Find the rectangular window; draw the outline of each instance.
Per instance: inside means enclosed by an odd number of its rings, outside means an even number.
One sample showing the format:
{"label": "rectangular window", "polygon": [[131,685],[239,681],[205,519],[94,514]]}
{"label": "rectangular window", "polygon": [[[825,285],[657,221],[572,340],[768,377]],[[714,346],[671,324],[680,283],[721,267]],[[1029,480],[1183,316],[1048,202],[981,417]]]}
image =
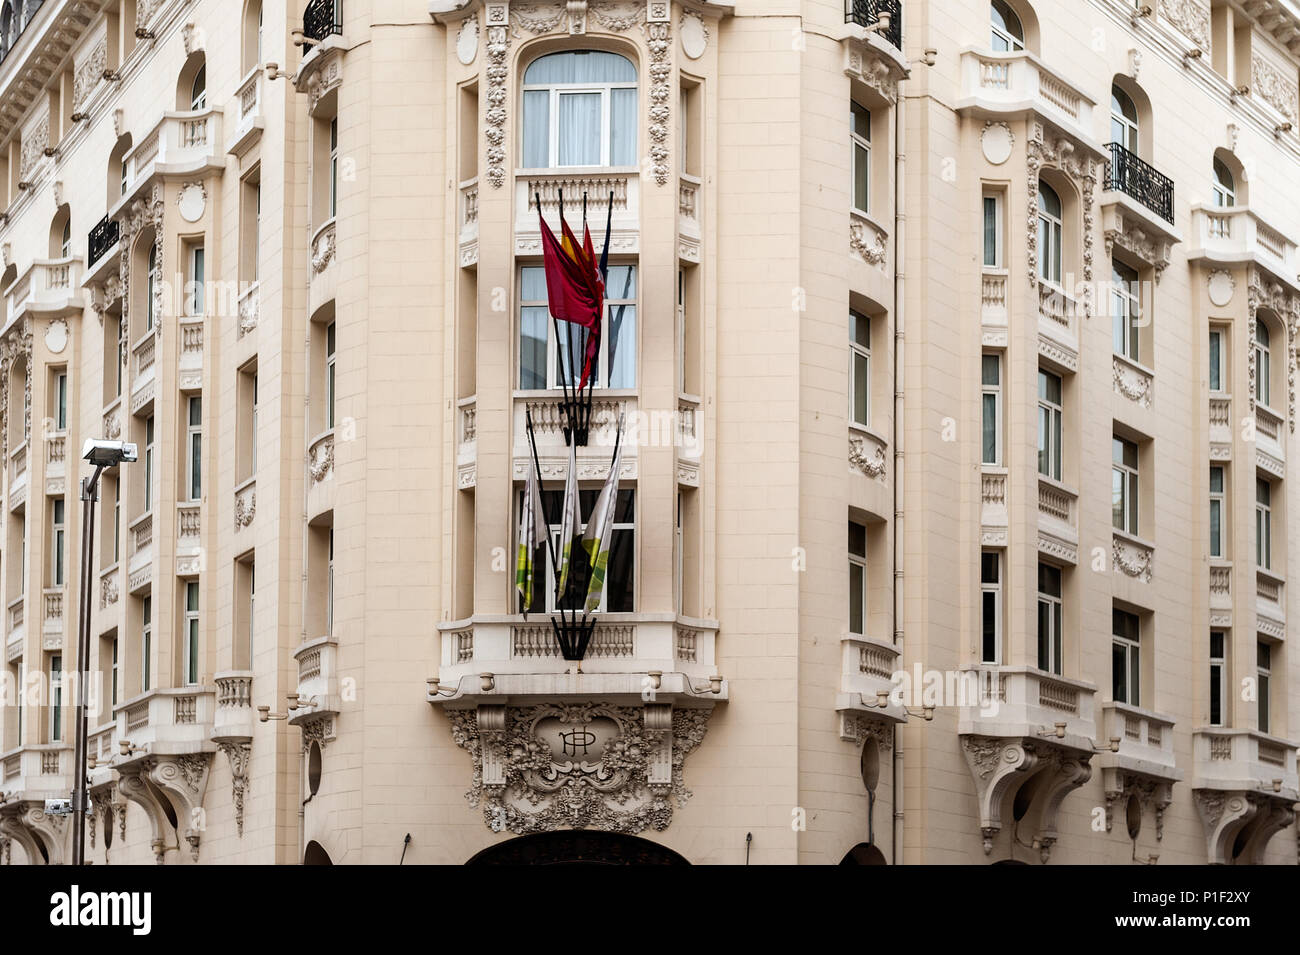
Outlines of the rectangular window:
{"label": "rectangular window", "polygon": [[329,125],[329,149],[330,177],[329,202],[328,216],[334,218],[337,210],[338,154],[337,118],[332,118]]}
{"label": "rectangular window", "polygon": [[1062,381],[1060,377],[1040,369],[1038,376],[1038,472],[1060,482],[1062,473]]}
{"label": "rectangular window", "polygon": [[1138,451],[1137,444],[1115,436],[1112,441],[1112,520],[1115,528],[1135,536],[1138,532]]}
{"label": "rectangular window", "polygon": [[[586,329],[570,323],[560,323],[558,332],[548,310],[544,269],[540,265],[521,268],[520,337],[520,390],[559,389],[566,379],[577,384],[584,364],[587,335]],[[597,354],[593,358],[592,376],[596,387],[631,389],[636,387],[637,266],[633,265],[610,265],[605,290],[604,329]]]}
{"label": "rectangular window", "polygon": [[1209,725],[1220,726],[1225,725],[1225,706],[1227,698],[1227,669],[1225,651],[1225,633],[1221,631],[1211,631],[1210,638],[1209,667],[1210,710]]}
{"label": "rectangular window", "polygon": [[563,166],[632,166],[636,164],[637,80],[630,67],[610,70],[609,53],[582,51],[536,61],[527,69],[524,80],[522,123],[524,167],[532,169]]}
{"label": "rectangular window", "polygon": [[52,522],[51,533],[52,583],[54,587],[63,587],[65,578],[65,559],[66,539],[65,502],[64,498],[53,498],[52,502],[51,515]]}
{"label": "rectangular window", "polygon": [[335,424],[335,407],[336,391],[335,387],[336,363],[336,323],[332,322],[326,328],[326,406],[327,428],[332,429]]}
{"label": "rectangular window", "polygon": [[1003,269],[1002,214],[1002,197],[998,194],[984,193],[983,198],[983,264],[985,268]]}
{"label": "rectangular window", "polygon": [[1257,566],[1266,570],[1271,570],[1272,537],[1271,532],[1272,519],[1271,502],[1271,483],[1261,478],[1257,478],[1256,527],[1256,560]]}
{"label": "rectangular window", "polygon": [[981,553],[981,663],[999,664],[1001,660],[1002,601],[1001,552],[986,550]]}
{"label": "rectangular window", "polygon": [[185,586],[184,645],[184,656],[183,661],[186,685],[197,685],[199,669],[199,581],[188,581]]}
{"label": "rectangular window", "polygon": [[189,257],[190,281],[190,293],[187,297],[187,314],[192,317],[203,316],[205,311],[205,251],[202,245],[191,246]]}
{"label": "rectangular window", "polygon": [[113,524],[113,561],[116,565],[120,558],[121,518],[121,482],[120,477],[113,481],[114,497]]}
{"label": "rectangular window", "polygon": [[1137,272],[1122,263],[1112,262],[1112,301],[1113,349],[1115,353],[1134,361],[1139,361],[1139,333],[1141,325],[1141,303]]}
{"label": "rectangular window", "polygon": [[1062,624],[1062,574],[1060,568],[1040,562],[1038,569],[1037,663],[1040,670],[1058,675],[1062,674],[1063,639]]}
{"label": "rectangular window", "polygon": [[257,469],[258,427],[258,375],[254,372],[251,377],[250,431],[250,452],[251,474],[255,474]]}
{"label": "rectangular window", "polygon": [[154,464],[154,416],[146,418],[145,427],[145,457],[144,480],[144,512],[150,512],[152,507],[153,468]]}
{"label": "rectangular window", "polygon": [[56,431],[67,431],[67,413],[68,379],[66,371],[60,371],[55,374],[54,383],[54,425]]}
{"label": "rectangular window", "polygon": [[[635,575],[635,489],[621,489],[618,494],[611,531],[610,551],[600,612],[633,612]],[[534,589],[534,598],[528,612],[544,613],[556,609],[555,591],[557,580],[550,562],[550,549],[543,543],[535,555],[537,573]],[[559,602],[567,609],[583,606],[586,594],[579,586],[589,578],[585,552],[576,547],[573,552],[574,565],[569,578],[569,588]],[[543,508],[552,533],[552,543],[559,553],[560,516],[562,507],[563,491],[542,491]],[[588,516],[592,513],[599,489],[579,490],[579,509],[581,515]],[[522,508],[523,497],[520,491],[516,496],[516,508]],[[517,518],[512,525],[517,529],[519,522]]]}
{"label": "rectangular window", "polygon": [[50,742],[60,742],[62,738],[62,701],[63,697],[62,674],[62,659],[60,654],[53,654],[50,659],[50,665],[49,680],[51,704],[50,711],[50,731],[49,736]]}
{"label": "rectangular window", "polygon": [[871,112],[855,102],[851,102],[851,137],[852,159],[853,208],[864,213],[870,212],[871,146]]}
{"label": "rectangular window", "polygon": [[851,422],[867,427],[871,425],[870,406],[870,319],[854,310],[849,311],[850,340],[850,372]]}
{"label": "rectangular window", "polygon": [[1269,330],[1266,324],[1261,320],[1257,320],[1255,327],[1255,347],[1256,363],[1255,396],[1257,402],[1267,408],[1271,406],[1270,400],[1271,394],[1271,350]]}
{"label": "rectangular window", "polygon": [[152,633],[152,604],[151,595],[143,597],[142,606],[141,671],[142,681],[142,692],[147,691],[151,688],[150,669],[151,665]]}
{"label": "rectangular window", "polygon": [[255,592],[256,588],[255,571],[255,561],[251,559],[248,562],[248,612],[247,650],[250,669],[254,658],[255,643],[254,639],[255,629]]}
{"label": "rectangular window", "polygon": [[334,532],[331,527],[328,536],[328,570],[326,616],[327,633],[332,635],[333,631],[334,601]]}
{"label": "rectangular window", "polygon": [[1209,333],[1209,345],[1208,349],[1209,361],[1209,391],[1214,392],[1221,392],[1223,388],[1223,354],[1224,334],[1221,329],[1212,328]]}
{"label": "rectangular window", "polygon": [[850,520],[848,526],[849,611],[849,633],[856,635],[864,635],[867,610],[866,526]]}
{"label": "rectangular window", "polygon": [[986,354],[982,355],[981,375],[982,379],[982,428],[982,463],[986,465],[1000,466],[1002,461],[1002,403],[1001,358],[999,354]]}
{"label": "rectangular window", "polygon": [[1224,467],[1211,465],[1209,481],[1209,505],[1210,557],[1219,558],[1224,557],[1223,538],[1223,521],[1225,513],[1225,502]]}
{"label": "rectangular window", "polygon": [[1134,706],[1140,705],[1139,695],[1140,681],[1140,622],[1137,615],[1113,608],[1112,615],[1112,698],[1115,702],[1125,703]]}
{"label": "rectangular window", "polygon": [[202,480],[202,399],[196,396],[188,399],[187,451],[188,487],[188,500],[197,501],[201,500]]}
{"label": "rectangular window", "polygon": [[1267,733],[1271,732],[1270,727],[1271,707],[1270,698],[1271,658],[1271,645],[1260,640],[1257,645],[1258,713],[1258,727],[1260,732]]}

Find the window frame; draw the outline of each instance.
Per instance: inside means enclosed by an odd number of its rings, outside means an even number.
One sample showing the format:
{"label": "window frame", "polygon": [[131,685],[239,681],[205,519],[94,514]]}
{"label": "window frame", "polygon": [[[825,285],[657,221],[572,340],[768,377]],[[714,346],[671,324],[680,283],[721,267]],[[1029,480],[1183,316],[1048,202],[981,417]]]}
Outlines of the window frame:
{"label": "window frame", "polygon": [[[1037,667],[1043,672],[1058,676],[1063,676],[1063,613],[1064,575],[1062,569],[1039,560],[1037,588]],[[1043,584],[1045,570],[1050,575],[1055,574],[1056,592],[1044,591]],[[1045,636],[1043,628],[1045,610],[1049,631]]]}
{"label": "window frame", "polygon": [[[547,92],[547,166],[531,168],[558,169],[593,169],[616,167],[612,160],[613,138],[613,91],[617,89],[631,89],[635,95],[629,129],[633,137],[631,146],[633,162],[619,165],[617,169],[636,165],[635,158],[639,147],[640,73],[637,63],[627,56],[617,51],[595,50],[560,50],[540,55],[523,67],[519,95],[520,111],[519,155],[521,163],[530,150],[527,135],[528,125],[525,120],[529,93]],[[596,94],[600,96],[601,129],[599,161],[593,164],[560,165],[559,160],[560,136],[560,99],[562,95]],[[550,54],[601,52],[619,56],[631,65],[635,77],[630,81],[622,81],[566,83],[530,83],[526,81],[527,71],[539,60]]]}
{"label": "window frame", "polygon": [[1261,318],[1256,318],[1253,344],[1256,362],[1255,389],[1255,401],[1271,412],[1271,333],[1266,322]]}
{"label": "window frame", "polygon": [[199,502],[202,498],[202,396],[194,395],[188,398],[186,403],[187,417],[186,444],[186,500],[190,502]]}
{"label": "window frame", "polygon": [[53,587],[62,588],[65,583],[66,551],[66,500],[62,497],[51,498],[51,579]]}
{"label": "window frame", "polygon": [[[1136,442],[1118,435],[1112,435],[1112,524],[1115,529],[1128,535],[1137,536],[1139,532],[1140,460],[1140,447]],[[1119,478],[1119,523],[1116,523],[1116,482]],[[1132,464],[1127,461],[1129,448],[1132,450]]]}
{"label": "window frame", "polygon": [[[981,352],[981,465],[987,467],[1003,467],[1003,434],[1004,400],[1003,396],[1002,353],[998,351]],[[993,431],[993,458],[989,460],[986,436],[991,423]],[[988,382],[986,373],[991,358],[996,377],[996,382]],[[989,421],[991,400],[992,423]]]}
{"label": "window frame", "polygon": [[[980,623],[981,645],[980,663],[987,665],[1000,665],[1002,661],[1003,621],[1003,551],[994,549],[983,549],[981,553],[981,602]],[[986,573],[986,561],[992,557],[993,580]],[[988,631],[991,622],[993,632]],[[990,652],[990,638],[992,643]]]}
{"label": "window frame", "polygon": [[[1227,656],[1228,636],[1225,630],[1211,630],[1208,661],[1210,685],[1208,724],[1212,726],[1227,726],[1228,687],[1227,672]],[[1217,697],[1218,713],[1216,717],[1215,708],[1216,704],[1215,693],[1217,688]],[[1217,655],[1215,649],[1215,640],[1217,636],[1219,644]]]}
{"label": "window frame", "polygon": [[[851,178],[850,189],[851,209],[864,215],[870,215],[872,195],[872,160],[873,118],[871,110],[855,100],[850,100],[850,168]],[[860,205],[857,199],[860,160],[864,165],[865,202]],[[857,120],[859,113],[866,116],[866,133],[865,137],[857,128]]]}
{"label": "window frame", "polygon": [[[848,562],[849,595],[847,633],[854,637],[865,637],[868,629],[869,611],[869,585],[867,556],[868,544],[868,530],[866,524],[850,519],[848,523],[849,529],[846,551]],[[853,550],[853,537],[855,529],[861,531],[863,547],[860,554]],[[854,630],[854,599],[860,600],[860,630]],[[855,587],[854,580],[855,570],[860,576],[860,584]]]}
{"label": "window frame", "polygon": [[[983,268],[987,270],[1005,270],[1004,236],[1005,220],[1003,192],[986,190],[982,194],[983,231],[982,235],[983,255]],[[993,262],[989,261],[990,248],[989,239],[991,235],[993,240],[992,246]],[[992,213],[992,221],[990,224],[990,209]]]}
{"label": "window frame", "polygon": [[203,316],[206,308],[205,267],[205,247],[201,242],[188,246],[187,253],[187,265],[189,272],[189,293],[186,297],[187,317],[194,318]]}
{"label": "window frame", "polygon": [[[596,357],[593,390],[637,391],[640,378],[640,344],[639,340],[641,273],[639,260],[609,262],[610,273],[619,268],[631,268],[633,289],[630,298],[611,297],[607,288],[604,304],[600,350]],[[550,314],[547,299],[523,299],[523,276],[526,269],[543,270],[543,265],[525,264],[517,272],[519,287],[517,309],[518,391],[558,390],[562,389],[561,362],[567,363],[567,354],[561,355],[560,341],[556,338],[556,324]],[[524,382],[524,328],[525,316],[524,309],[546,309],[546,378],[543,387],[525,387]],[[611,344],[617,349],[632,348],[633,381],[615,386],[609,385]],[[611,342],[612,309],[630,307],[630,316],[624,315],[621,320],[631,319],[631,325],[618,342]],[[586,331],[568,323],[560,323],[562,331],[574,334]],[[574,369],[571,384],[576,384],[580,374],[580,367]],[[575,352],[575,365],[580,365],[582,356]],[[535,376],[536,369],[528,369],[529,374]],[[613,277],[608,284],[613,285]]]}
{"label": "window frame", "polygon": [[[1023,52],[1026,48],[1023,23],[1016,11],[1007,3],[998,0],[990,3],[990,49],[996,53],[1014,53]],[[1014,25],[1020,27],[1020,36],[1016,36],[1012,31],[1012,24],[1005,20],[1008,11],[1014,19]],[[1002,26],[998,25],[993,19],[994,12],[1002,19]],[[997,9],[1000,6],[1004,7],[1006,12]],[[999,43],[1004,45],[1001,49]]]}
{"label": "window frame", "polygon": [[[1216,157],[1212,162],[1212,202],[1215,208],[1234,208],[1236,204],[1235,176],[1225,163]],[[1229,179],[1226,184],[1220,177],[1219,172],[1220,166]]]}
{"label": "window frame", "polygon": [[[1131,95],[1117,85],[1112,83],[1110,113],[1111,142],[1116,142],[1131,153],[1137,155],[1139,151],[1138,145],[1140,141],[1140,123],[1137,106]],[[1129,117],[1124,112],[1125,101],[1132,108],[1133,116]],[[1118,104],[1119,110],[1115,110]]]}
{"label": "window frame", "polygon": [[1226,329],[1222,326],[1212,325],[1209,329],[1207,347],[1207,358],[1209,362],[1208,375],[1208,390],[1214,394],[1222,394],[1226,391],[1223,386],[1225,378],[1225,366],[1224,355],[1227,338]]}
{"label": "window frame", "polygon": [[[850,333],[849,338],[849,422],[870,430],[872,418],[871,383],[871,318],[850,307],[849,312]],[[858,414],[859,364],[864,364],[865,381],[861,383],[865,400],[865,420],[860,420]],[[865,345],[860,341],[856,331],[865,329]]]}
{"label": "window frame", "polygon": [[183,656],[182,662],[185,686],[199,685],[199,675],[200,605],[199,580],[185,580],[184,603]]}
{"label": "window frame", "polygon": [[56,432],[66,432],[67,428],[68,396],[68,373],[66,367],[60,367],[54,371],[53,397],[54,401],[54,427]]}
{"label": "window frame", "polygon": [[63,681],[62,654],[56,653],[50,655],[49,670],[50,696],[49,719],[49,738],[51,743],[62,742]]}
{"label": "window frame", "polygon": [[337,115],[329,120],[329,163],[330,173],[328,203],[328,217],[332,219],[337,215],[338,153],[338,138]]}
{"label": "window frame", "polygon": [[[1064,271],[1063,266],[1065,205],[1058,191],[1048,183],[1040,181],[1037,188],[1038,266],[1038,277],[1055,288],[1060,288]],[[1044,190],[1049,191],[1055,198],[1061,213],[1054,213],[1045,208]]]}
{"label": "window frame", "polygon": [[[1038,375],[1038,474],[1061,483],[1063,472],[1063,457],[1064,434],[1063,421],[1064,399],[1064,377],[1039,367]],[[1046,387],[1053,379],[1059,384],[1060,400],[1052,400]],[[1042,469],[1046,458],[1048,470]]]}
{"label": "window frame", "polygon": [[153,473],[154,467],[155,417],[151,415],[146,418],[145,425],[145,451],[144,513],[151,513],[153,504]]}
{"label": "window frame", "polygon": [[[1222,560],[1225,556],[1224,542],[1226,538],[1226,518],[1228,514],[1227,501],[1227,474],[1224,466],[1212,464],[1210,468],[1209,485],[1209,526],[1208,545],[1209,557]],[[1218,490],[1215,489],[1216,471],[1218,480]]]}
{"label": "window frame", "polygon": [[331,430],[335,427],[336,393],[336,321],[330,321],[325,330],[326,354],[326,420],[327,428]]}
{"label": "window frame", "polygon": [[1255,505],[1256,521],[1255,525],[1256,537],[1256,567],[1268,571],[1272,571],[1272,518],[1273,514],[1271,500],[1273,487],[1272,483],[1256,474],[1256,500]]}
{"label": "window frame", "polygon": [[1139,272],[1120,261],[1112,260],[1112,285],[1111,290],[1112,318],[1112,347],[1115,354],[1135,363],[1141,363],[1142,302]]}
{"label": "window frame", "polygon": [[[621,481],[615,508],[615,519],[610,526],[610,547],[612,556],[616,534],[631,534],[629,545],[632,554],[631,573],[631,608],[612,612],[607,610],[608,598],[614,578],[614,562],[612,558],[607,569],[600,603],[595,613],[638,613],[638,582],[639,563],[637,549],[638,544],[639,502],[636,484],[624,485]],[[559,520],[549,520],[550,544],[542,543],[534,555],[535,563],[534,604],[527,612],[551,614],[559,611],[555,591],[557,583],[556,569],[551,564],[552,547],[557,555],[561,550],[559,539],[561,529]],[[557,489],[541,490],[544,516],[556,516],[561,510],[563,491]],[[515,486],[513,496],[515,512],[512,517],[514,545],[517,551],[519,544],[518,537],[524,490],[523,486]],[[585,493],[593,502],[600,489],[596,487],[584,487],[579,483],[579,514],[586,510],[583,499]],[[625,494],[632,494],[632,518],[631,522],[618,520],[618,515],[626,506]],[[521,607],[521,595],[514,589],[512,603],[515,608]],[[539,590],[545,601],[540,607],[537,603]],[[581,610],[581,598],[577,604]]]}
{"label": "window frame", "polygon": [[[1119,608],[1112,608],[1112,701],[1135,707],[1141,706],[1141,619],[1139,615]],[[1120,632],[1120,618],[1131,619],[1136,637]],[[1121,667],[1117,672],[1116,665],[1117,654],[1122,661]],[[1123,683],[1119,683],[1122,675]]]}
{"label": "window frame", "polygon": [[1257,639],[1256,675],[1257,679],[1257,715],[1259,732],[1267,734],[1271,732],[1271,679],[1273,668],[1272,653],[1273,645]]}
{"label": "window frame", "polygon": [[141,692],[148,692],[151,688],[151,675],[152,625],[152,593],[143,595],[142,602],[141,645]]}

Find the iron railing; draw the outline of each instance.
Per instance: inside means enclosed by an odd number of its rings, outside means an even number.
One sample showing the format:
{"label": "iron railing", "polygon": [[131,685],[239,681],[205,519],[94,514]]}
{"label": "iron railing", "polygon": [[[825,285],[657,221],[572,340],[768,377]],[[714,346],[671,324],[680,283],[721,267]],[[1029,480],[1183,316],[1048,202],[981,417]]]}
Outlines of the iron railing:
{"label": "iron railing", "polygon": [[94,265],[119,239],[119,222],[106,214],[90,231],[88,235],[88,267]]}
{"label": "iron railing", "polygon": [[[328,35],[342,35],[342,0],[310,0],[303,13],[303,33],[306,38],[319,42],[324,40]],[[304,44],[304,53],[309,45]]]}
{"label": "iron railing", "polygon": [[1108,144],[1110,155],[1105,189],[1121,191],[1135,199],[1172,224],[1174,220],[1174,184],[1172,180],[1141,159],[1121,144],[1114,142]]}
{"label": "iron railing", "polygon": [[902,51],[902,31],[901,0],[845,0],[845,22],[851,22],[869,29],[873,28],[883,19],[888,18],[888,26],[881,31],[881,36],[897,49]]}

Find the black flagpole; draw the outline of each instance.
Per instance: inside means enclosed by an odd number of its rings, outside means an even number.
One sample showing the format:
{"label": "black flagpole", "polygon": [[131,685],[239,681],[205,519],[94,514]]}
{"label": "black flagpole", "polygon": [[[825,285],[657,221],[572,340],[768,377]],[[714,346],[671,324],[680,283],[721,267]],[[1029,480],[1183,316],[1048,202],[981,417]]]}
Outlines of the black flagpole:
{"label": "black flagpole", "polygon": [[[531,409],[526,406],[526,420],[527,432],[537,479],[538,491],[541,498],[542,486],[542,480],[536,447],[534,430],[531,418]],[[558,565],[556,561],[555,549],[550,532],[549,523],[546,518],[544,499],[543,498],[542,519],[546,527],[546,542],[551,558],[553,570],[556,570],[558,582]],[[526,485],[524,494],[527,494]],[[525,607],[525,616],[528,611]]]}
{"label": "black flagpole", "polygon": [[[560,377],[564,399],[561,407],[566,419],[568,418],[568,411],[572,401],[576,401],[576,398],[571,399],[568,379],[562,367]],[[562,359],[563,353],[559,350],[563,347],[558,319],[552,314],[553,327],[556,339],[557,353]],[[535,191],[535,200],[540,219],[542,211],[539,191]],[[549,378],[549,354],[544,360],[546,367],[546,373]],[[572,365],[572,353],[571,346],[569,350],[570,366]],[[562,189],[560,193],[561,207],[561,220],[562,218]],[[566,426],[566,445],[568,442],[568,430]],[[549,305],[549,293],[548,295],[548,307]]]}

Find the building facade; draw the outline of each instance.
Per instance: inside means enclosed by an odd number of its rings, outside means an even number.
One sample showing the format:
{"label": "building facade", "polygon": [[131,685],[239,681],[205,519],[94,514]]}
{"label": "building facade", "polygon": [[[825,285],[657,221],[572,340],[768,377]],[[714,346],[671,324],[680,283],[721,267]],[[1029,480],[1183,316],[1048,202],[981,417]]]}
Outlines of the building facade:
{"label": "building facade", "polygon": [[[77,619],[90,613],[87,857],[97,864],[489,862],[567,860],[716,863],[1298,863],[1300,668],[1286,622],[1300,617],[1288,570],[1298,566],[1295,375],[1300,296],[1300,11],[1291,0],[847,0],[575,0],[310,0],[7,0],[0,9],[0,228],[5,316],[0,336],[0,587],[5,610],[0,863],[69,862],[72,818],[45,809],[72,789]],[[618,419],[624,422],[610,565],[585,660],[563,660],[553,634],[550,577],[525,609],[513,576],[524,484],[536,466],[553,534],[567,469],[564,332],[548,319],[538,212],[556,229],[562,205],[570,223],[610,224],[610,264],[588,442],[574,450],[584,518],[611,468]],[[140,458],[103,474],[83,609],[79,447],[90,437],[134,441]]]}

